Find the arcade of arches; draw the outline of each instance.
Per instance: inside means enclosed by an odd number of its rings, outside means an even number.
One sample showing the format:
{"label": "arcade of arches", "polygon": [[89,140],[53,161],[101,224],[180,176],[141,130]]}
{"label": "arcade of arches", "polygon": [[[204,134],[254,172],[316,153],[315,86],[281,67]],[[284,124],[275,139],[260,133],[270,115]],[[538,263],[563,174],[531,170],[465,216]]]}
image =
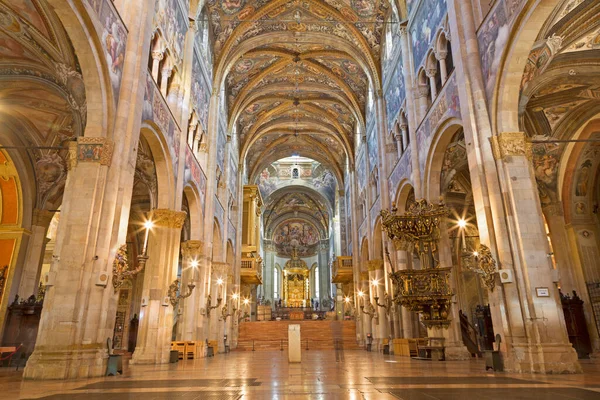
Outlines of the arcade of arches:
{"label": "arcade of arches", "polygon": [[294,320],[310,333],[309,322],[351,334],[333,339],[349,348],[391,352],[398,359],[409,350],[425,358],[466,361],[497,348],[505,371],[520,373],[580,373],[585,360],[600,354],[600,2],[592,0],[270,0],[80,0],[0,0],[0,331],[3,347],[19,347],[26,379],[66,379],[104,376],[108,364],[107,338],[130,367],[168,363],[172,342],[195,342],[196,358],[247,349],[249,342],[269,341]]}

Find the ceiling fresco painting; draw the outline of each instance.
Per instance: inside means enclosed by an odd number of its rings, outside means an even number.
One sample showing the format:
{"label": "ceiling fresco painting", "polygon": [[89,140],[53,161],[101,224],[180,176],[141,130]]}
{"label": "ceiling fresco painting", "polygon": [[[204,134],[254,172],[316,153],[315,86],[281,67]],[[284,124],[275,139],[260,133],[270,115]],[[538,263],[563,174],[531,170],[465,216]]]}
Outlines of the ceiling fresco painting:
{"label": "ceiling fresco painting", "polygon": [[[600,20],[597,16],[600,6],[597,2],[570,0],[556,10],[552,19],[540,33],[530,52],[521,82],[520,123],[531,138],[537,141],[550,140],[569,140],[581,127],[581,123],[600,112],[600,82],[597,71],[600,66]],[[558,187],[559,170],[569,144],[562,142],[549,142],[547,143],[534,143],[532,147],[534,169],[542,206],[554,204],[560,199]],[[587,211],[581,206],[573,212],[577,215],[585,215]],[[576,166],[579,171],[586,171],[585,159]],[[575,192],[573,198],[583,204]],[[586,21],[581,23],[575,21]]]}
{"label": "ceiling fresco painting", "polygon": [[365,131],[366,101],[369,91],[381,89],[380,69],[381,43],[385,18],[390,10],[387,0],[366,1],[362,0],[231,0],[225,1],[209,0],[207,4],[214,43],[214,85],[223,83],[227,86],[228,131],[236,130],[240,135],[240,155],[247,163],[250,181],[254,181],[270,163],[297,153],[326,165],[340,182],[347,162],[353,163],[355,148],[354,138],[357,130]]}

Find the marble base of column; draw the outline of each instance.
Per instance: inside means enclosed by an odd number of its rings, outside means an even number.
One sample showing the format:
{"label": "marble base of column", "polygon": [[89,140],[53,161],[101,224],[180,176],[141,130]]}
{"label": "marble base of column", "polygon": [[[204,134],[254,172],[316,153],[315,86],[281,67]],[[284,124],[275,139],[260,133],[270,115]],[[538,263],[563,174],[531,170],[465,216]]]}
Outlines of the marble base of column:
{"label": "marble base of column", "polygon": [[575,350],[570,344],[514,344],[509,355],[503,353],[504,364],[504,368],[506,372],[527,373],[559,374],[572,373],[582,373],[582,369]]}
{"label": "marble base of column", "polygon": [[48,348],[36,347],[35,351],[28,360],[25,370],[23,375],[24,379],[47,380],[56,379],[78,379],[105,376],[108,359],[107,350],[94,345],[94,347],[87,348],[84,346],[70,349],[69,346]]}

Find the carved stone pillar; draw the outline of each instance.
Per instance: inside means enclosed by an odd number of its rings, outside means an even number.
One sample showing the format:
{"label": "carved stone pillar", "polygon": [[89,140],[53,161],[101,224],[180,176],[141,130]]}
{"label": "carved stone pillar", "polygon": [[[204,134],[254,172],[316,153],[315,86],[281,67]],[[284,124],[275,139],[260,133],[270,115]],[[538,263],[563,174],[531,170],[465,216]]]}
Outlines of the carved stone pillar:
{"label": "carved stone pillar", "polygon": [[[405,307],[399,306],[402,335],[403,338],[410,338],[415,337],[413,330],[413,313]],[[404,270],[408,269],[408,259],[409,253],[404,250],[399,250],[396,252],[397,256],[397,264],[398,270]]]}
{"label": "carved stone pillar", "polygon": [[172,72],[172,68],[166,67],[164,67],[161,71],[161,81],[160,90],[164,97],[167,98],[168,93],[168,89],[169,79],[171,76]]}
{"label": "carved stone pillar", "polygon": [[[371,291],[371,300],[377,311],[378,324],[374,333],[374,336],[380,345],[382,344],[382,339],[387,338],[389,334],[389,322],[388,315],[385,308],[377,305],[375,298],[376,296],[380,305],[385,301],[385,285],[384,262],[382,259],[376,259],[374,260],[369,260],[368,268],[371,281],[370,283]],[[376,281],[377,285],[373,285]]]}
{"label": "carved stone pillar", "polygon": [[440,51],[435,53],[435,56],[438,61],[440,65],[440,72],[442,85],[447,79],[447,68],[446,61],[447,51]]}
{"label": "carved stone pillar", "polygon": [[437,89],[435,78],[438,72],[436,68],[429,68],[426,70],[426,74],[429,79],[429,82],[431,91],[431,95],[432,101],[437,97]]}
{"label": "carved stone pillar", "polygon": [[151,55],[153,60],[152,65],[152,76],[157,83],[158,81],[159,75],[160,63],[163,59],[164,55],[163,51],[153,51]]}
{"label": "carved stone pillar", "polygon": [[[531,160],[531,145],[524,132],[505,132],[492,137],[492,150],[502,177],[506,177],[501,182],[506,200],[509,234],[512,242],[514,267],[514,281],[503,285],[518,287],[519,301],[508,302],[508,307],[519,307],[524,313],[524,337],[520,338],[513,337],[511,362],[507,369],[520,372],[530,371],[548,373],[571,372],[581,372],[581,367],[577,360],[577,354],[569,343],[558,291],[553,281],[552,266],[548,257],[549,247],[545,232],[537,186]],[[547,289],[547,295],[538,293],[539,288]]]}
{"label": "carved stone pillar", "polygon": [[183,311],[177,332],[178,340],[195,341],[201,341],[205,339],[203,334],[204,318],[199,311],[201,307],[200,300],[206,296],[206,285],[201,278],[205,274],[199,269],[204,268],[204,264],[201,259],[204,255],[204,242],[199,240],[189,240],[181,243],[182,265],[183,263],[182,278],[182,287],[185,287],[192,279],[195,283],[196,287],[189,298],[187,298],[183,304],[179,306]]}
{"label": "carved stone pillar", "polygon": [[33,218],[31,230],[31,235],[29,240],[18,293],[21,298],[26,298],[37,293],[38,285],[40,278],[40,273],[46,247],[49,240],[46,237],[47,231],[54,214],[53,212],[45,210],[35,209],[33,214]]}
{"label": "carved stone pillar", "polygon": [[154,227],[149,236],[148,247],[148,258],[144,273],[144,281],[142,293],[142,307],[140,313],[137,344],[131,360],[132,364],[151,364],[168,363],[173,324],[173,308],[167,299],[170,284],[177,278],[181,230],[186,218],[186,212],[164,209],[156,209],[151,212],[150,218],[154,223]]}

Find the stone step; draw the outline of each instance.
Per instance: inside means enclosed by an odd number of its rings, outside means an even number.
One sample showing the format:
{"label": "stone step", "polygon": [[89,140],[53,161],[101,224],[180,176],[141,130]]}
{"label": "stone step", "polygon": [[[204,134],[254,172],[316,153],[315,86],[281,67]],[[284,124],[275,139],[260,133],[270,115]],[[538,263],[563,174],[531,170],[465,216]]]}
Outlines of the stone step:
{"label": "stone step", "polygon": [[344,349],[363,349],[356,342],[356,325],[354,321],[258,321],[256,322],[245,322],[240,325],[237,350],[246,351],[254,349],[255,351],[266,350],[287,350],[288,326],[292,324],[300,325],[302,348],[305,349],[308,341],[308,349],[336,349],[336,343],[341,343]]}

